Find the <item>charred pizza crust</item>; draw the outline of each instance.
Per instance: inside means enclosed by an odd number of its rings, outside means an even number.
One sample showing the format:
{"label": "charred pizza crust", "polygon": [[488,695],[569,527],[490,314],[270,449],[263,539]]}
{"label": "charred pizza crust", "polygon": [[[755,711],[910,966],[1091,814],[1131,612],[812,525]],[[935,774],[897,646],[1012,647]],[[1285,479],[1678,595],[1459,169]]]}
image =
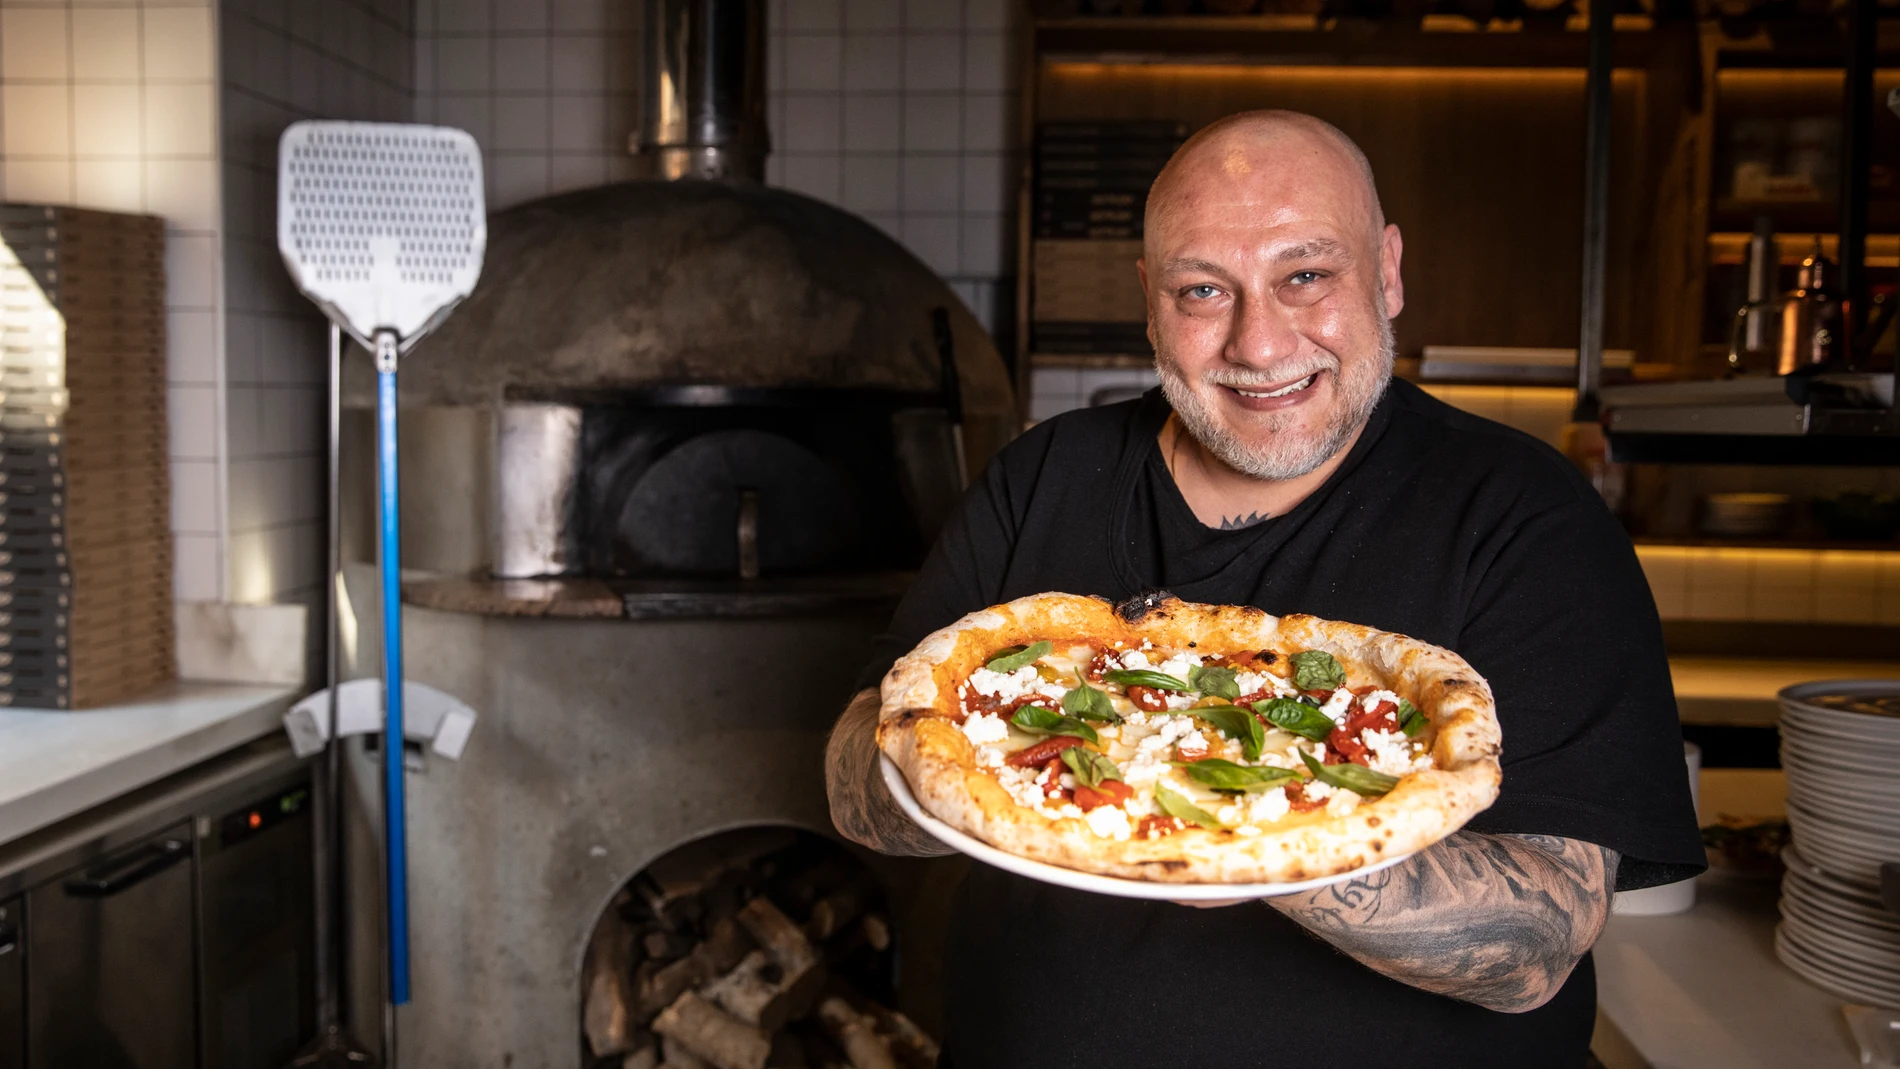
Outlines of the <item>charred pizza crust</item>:
{"label": "charred pizza crust", "polygon": [[[1274,616],[1254,608],[1189,603],[1156,594],[1117,607],[1100,598],[1045,592],[976,612],[931,635],[894,666],[882,682],[878,746],[899,766],[923,808],[951,825],[1004,850],[1043,862],[1103,875],[1175,883],[1272,883],[1324,878],[1423,848],[1451,834],[1495,800],[1500,782],[1500,730],[1489,685],[1457,654],[1404,636],[1304,615]],[[1251,837],[1193,827],[1158,838],[1109,839],[1093,834],[1080,819],[1052,819],[1016,803],[992,776],[977,766],[975,749],[958,727],[957,686],[998,649],[1047,639],[1189,647],[1205,652],[1325,650],[1345,667],[1348,685],[1372,684],[1394,690],[1417,704],[1433,722],[1432,768],[1404,776],[1395,788],[1341,816],[1317,816]]]}

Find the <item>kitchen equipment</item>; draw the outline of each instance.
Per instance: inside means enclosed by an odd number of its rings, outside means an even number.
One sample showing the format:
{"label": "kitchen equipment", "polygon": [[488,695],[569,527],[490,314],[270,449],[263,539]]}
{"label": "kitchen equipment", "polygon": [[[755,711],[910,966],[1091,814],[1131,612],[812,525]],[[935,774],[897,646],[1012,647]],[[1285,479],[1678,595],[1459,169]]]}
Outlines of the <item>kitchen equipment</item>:
{"label": "kitchen equipment", "polygon": [[1781,338],[1777,370],[1779,374],[1788,375],[1808,367],[1829,364],[1841,351],[1842,310],[1840,296],[1832,289],[1834,265],[1823,253],[1818,235],[1811,253],[1801,264],[1796,288],[1783,296],[1780,310]]}
{"label": "kitchen equipment", "polygon": [[1785,493],[1711,493],[1703,498],[1703,510],[1700,527],[1704,534],[1720,537],[1745,538],[1774,538],[1784,533],[1791,518],[1792,498]]}
{"label": "kitchen equipment", "polygon": [[1735,371],[1772,371],[1776,363],[1775,330],[1774,315],[1778,314],[1779,304],[1773,297],[1777,288],[1779,261],[1771,217],[1758,216],[1747,249],[1745,303],[1737,312],[1730,343],[1728,363]]}
{"label": "kitchen equipment", "polygon": [[0,847],[0,1066],[54,1069],[137,1065],[141,1069],[255,1069],[281,1064],[293,1055],[315,1022],[310,768],[279,739],[268,739],[246,746]]}
{"label": "kitchen equipment", "polygon": [[1900,679],[1808,682],[1780,691],[1782,756],[1788,787],[1787,810],[1794,841],[1784,853],[1783,916],[1775,944],[1783,963],[1821,987],[1860,1003],[1900,1007],[1900,915],[1886,907],[1881,898],[1881,866],[1900,861]]}
{"label": "kitchen equipment", "polygon": [[[410,1001],[405,824],[399,495],[397,455],[397,367],[400,354],[443,321],[477,283],[486,239],[481,155],[474,139],[462,131],[432,126],[305,121],[289,126],[280,140],[278,235],[280,251],[294,282],[335,324],[376,355],[378,478],[385,729],[382,738],[389,1003],[393,1007]],[[385,1013],[385,1058],[395,1064],[394,1013]]]}

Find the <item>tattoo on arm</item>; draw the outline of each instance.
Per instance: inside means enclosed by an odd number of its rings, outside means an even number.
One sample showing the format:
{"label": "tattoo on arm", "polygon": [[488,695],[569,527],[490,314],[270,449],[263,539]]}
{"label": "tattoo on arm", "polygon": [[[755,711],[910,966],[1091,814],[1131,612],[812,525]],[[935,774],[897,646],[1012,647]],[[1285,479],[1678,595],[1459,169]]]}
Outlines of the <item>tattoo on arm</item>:
{"label": "tattoo on arm", "polygon": [[1556,993],[1600,933],[1608,912],[1618,858],[1614,851],[1582,841],[1543,835],[1487,835],[1462,831],[1394,867],[1306,894],[1266,900],[1304,927],[1375,970],[1411,985],[1504,1012],[1521,1012],[1539,1007]]}
{"label": "tattoo on arm", "polygon": [[954,852],[909,819],[899,808],[883,782],[875,738],[880,702],[877,689],[866,689],[855,696],[833,729],[826,751],[827,787],[832,818],[839,831],[848,838],[881,853],[902,856],[939,856]]}

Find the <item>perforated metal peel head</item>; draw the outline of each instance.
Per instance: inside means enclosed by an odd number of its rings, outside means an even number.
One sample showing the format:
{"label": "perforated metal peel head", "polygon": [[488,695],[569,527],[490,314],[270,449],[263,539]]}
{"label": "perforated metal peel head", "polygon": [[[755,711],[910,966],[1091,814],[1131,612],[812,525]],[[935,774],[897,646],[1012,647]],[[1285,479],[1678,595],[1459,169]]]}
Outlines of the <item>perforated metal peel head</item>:
{"label": "perforated metal peel head", "polygon": [[477,142],[464,131],[428,125],[309,121],[292,124],[280,138],[278,244],[288,270],[300,290],[365,347],[376,352],[378,333],[392,333],[401,352],[435,327],[474,287],[480,274],[486,238],[482,164]]}

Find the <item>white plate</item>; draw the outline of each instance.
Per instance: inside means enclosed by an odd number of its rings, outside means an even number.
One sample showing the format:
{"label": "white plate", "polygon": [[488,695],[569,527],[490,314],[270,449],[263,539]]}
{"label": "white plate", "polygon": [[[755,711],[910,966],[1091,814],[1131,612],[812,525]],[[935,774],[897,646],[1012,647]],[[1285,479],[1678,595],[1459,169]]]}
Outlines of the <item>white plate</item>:
{"label": "white plate", "polygon": [[1813,984],[1854,1002],[1875,1006],[1900,1007],[1900,989],[1866,979],[1855,973],[1835,969],[1824,963],[1824,956],[1815,954],[1783,931],[1778,930],[1775,939],[1776,954],[1786,966]]}
{"label": "white plate", "polygon": [[1083,891],[1121,897],[1183,901],[1211,901],[1279,896],[1305,892],[1382,870],[1411,857],[1410,853],[1387,858],[1376,864],[1329,877],[1292,883],[1233,883],[1211,884],[1167,883],[1111,877],[1082,872],[1014,855],[974,838],[924,811],[912,793],[900,769],[888,757],[880,755],[883,777],[895,800],[906,815],[945,844],[991,866],[1039,881]]}
{"label": "white plate", "polygon": [[1781,850],[1781,858],[1785,866],[1799,878],[1816,885],[1827,892],[1853,900],[1870,909],[1884,910],[1878,884],[1870,888],[1845,879],[1819,866],[1792,843]]}

